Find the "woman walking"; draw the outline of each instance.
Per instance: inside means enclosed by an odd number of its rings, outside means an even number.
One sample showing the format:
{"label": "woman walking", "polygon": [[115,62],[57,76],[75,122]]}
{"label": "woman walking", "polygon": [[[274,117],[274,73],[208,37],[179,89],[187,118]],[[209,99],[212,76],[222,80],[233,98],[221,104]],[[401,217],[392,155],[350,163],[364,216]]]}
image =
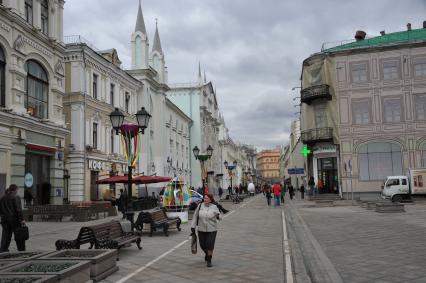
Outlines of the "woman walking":
{"label": "woman walking", "polygon": [[191,228],[191,232],[195,234],[195,228],[198,227],[198,236],[200,247],[204,251],[205,255],[205,260],[207,263],[207,267],[212,267],[212,263],[211,263],[215,242],[218,227],[218,223],[221,219],[221,215],[217,206],[213,203],[215,202],[214,198],[212,194],[206,194],[204,197],[204,201],[199,205],[194,213]]}
{"label": "woman walking", "polygon": [[271,200],[272,196],[271,187],[270,189],[269,185],[265,185],[264,191],[267,201],[268,206],[272,205],[271,204]]}

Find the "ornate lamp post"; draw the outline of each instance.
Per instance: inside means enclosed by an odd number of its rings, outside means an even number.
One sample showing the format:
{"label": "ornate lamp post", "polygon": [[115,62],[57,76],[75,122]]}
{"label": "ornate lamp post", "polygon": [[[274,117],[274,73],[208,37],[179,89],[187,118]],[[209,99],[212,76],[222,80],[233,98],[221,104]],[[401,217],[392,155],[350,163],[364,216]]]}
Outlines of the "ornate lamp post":
{"label": "ornate lamp post", "polygon": [[204,194],[205,183],[207,180],[207,171],[205,163],[205,161],[209,160],[211,158],[213,151],[213,149],[210,144],[206,149],[206,153],[204,154],[200,154],[200,150],[196,145],[193,149],[193,152],[196,159],[200,161],[201,169],[202,184],[203,190],[203,196]]}
{"label": "ornate lamp post", "polygon": [[125,154],[127,159],[128,173],[128,196],[130,200],[132,197],[132,170],[136,163],[139,155],[138,148],[138,141],[139,133],[144,134],[144,131],[147,127],[151,116],[143,106],[136,114],[137,125],[133,124],[124,124],[124,116],[122,112],[117,108],[109,115],[113,129],[115,129],[118,136],[120,133],[126,147],[125,150]]}
{"label": "ornate lamp post", "polygon": [[228,174],[230,178],[231,186],[231,192],[230,192],[232,195],[232,187],[233,189],[232,183],[232,179],[233,175],[232,171],[236,168],[237,164],[237,161],[235,160],[234,159],[233,164],[229,164],[225,159],[224,164],[225,168],[228,170]]}

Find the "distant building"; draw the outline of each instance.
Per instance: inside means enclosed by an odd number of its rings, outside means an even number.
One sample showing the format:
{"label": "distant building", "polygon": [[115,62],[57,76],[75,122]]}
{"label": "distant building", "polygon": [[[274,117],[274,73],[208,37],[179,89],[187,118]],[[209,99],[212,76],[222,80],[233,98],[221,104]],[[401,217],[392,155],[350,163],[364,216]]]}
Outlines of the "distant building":
{"label": "distant building", "polygon": [[284,181],[280,179],[280,155],[281,151],[279,147],[275,149],[269,149],[263,150],[257,153],[256,158],[256,164],[257,168],[256,168],[259,173],[261,177],[269,182],[273,182],[277,181],[282,183]]}
{"label": "distant building", "polygon": [[345,198],[352,188],[357,196],[366,197],[376,197],[386,176],[405,174],[408,168],[426,167],[426,23],[422,29],[411,29],[411,24],[407,25],[407,31],[391,33],[366,39],[365,32],[358,31],[353,42],[336,45],[324,45],[322,51],[307,58],[303,63],[301,99],[302,104],[301,141],[310,148],[311,153],[308,157],[308,174],[324,181],[324,192],[334,192],[340,188],[340,192]]}

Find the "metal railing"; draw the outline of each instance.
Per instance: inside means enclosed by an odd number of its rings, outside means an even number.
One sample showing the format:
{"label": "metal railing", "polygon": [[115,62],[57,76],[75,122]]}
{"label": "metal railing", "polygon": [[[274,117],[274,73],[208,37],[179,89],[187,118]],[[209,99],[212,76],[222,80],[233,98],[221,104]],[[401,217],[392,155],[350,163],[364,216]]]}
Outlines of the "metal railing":
{"label": "metal railing", "polygon": [[318,128],[306,130],[301,132],[301,139],[303,143],[309,143],[321,141],[328,141],[333,139],[333,128],[329,127],[325,127],[321,128]]}
{"label": "metal railing", "polygon": [[331,99],[330,89],[329,85],[325,84],[321,84],[323,85],[318,85],[309,87],[301,90],[301,102],[308,103],[313,100],[321,98],[326,98]]}
{"label": "metal railing", "polygon": [[64,36],[64,43],[67,44],[85,44],[89,47],[95,51],[99,51],[100,50],[89,41],[80,35],[70,35],[68,36]]}

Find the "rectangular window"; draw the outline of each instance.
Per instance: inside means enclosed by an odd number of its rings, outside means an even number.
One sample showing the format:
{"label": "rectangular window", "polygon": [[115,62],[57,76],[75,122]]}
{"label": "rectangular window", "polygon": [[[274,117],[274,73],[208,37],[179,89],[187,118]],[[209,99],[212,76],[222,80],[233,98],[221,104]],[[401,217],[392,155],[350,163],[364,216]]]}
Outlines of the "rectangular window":
{"label": "rectangular window", "polygon": [[114,129],[111,129],[110,136],[110,153],[113,154],[115,149],[114,146],[114,136],[115,132]]}
{"label": "rectangular window", "polygon": [[415,77],[419,77],[426,76],[426,62],[423,60],[419,61],[414,64],[414,75]]}
{"label": "rectangular window", "polygon": [[399,66],[398,61],[388,61],[383,63],[383,79],[386,80],[392,80],[399,79]]}
{"label": "rectangular window", "polygon": [[352,82],[366,82],[367,80],[367,64],[363,63],[364,64],[353,64],[351,68],[352,74]]}
{"label": "rectangular window", "polygon": [[98,75],[94,74],[93,75],[93,86],[92,88],[93,98],[96,99],[98,98]]}
{"label": "rectangular window", "polygon": [[48,25],[49,17],[48,12],[49,14],[48,2],[47,0],[43,0],[42,2],[41,0],[41,30],[43,34],[48,35]]}
{"label": "rectangular window", "polygon": [[125,92],[125,110],[128,114],[129,112],[130,96],[131,95],[127,92]]}
{"label": "rectangular window", "polygon": [[115,86],[114,84],[110,84],[110,105],[113,106],[114,106],[114,96]]}
{"label": "rectangular window", "polygon": [[26,21],[30,24],[32,25],[33,23],[33,0],[25,0],[25,11]]}
{"label": "rectangular window", "polygon": [[326,105],[325,104],[315,105],[315,118],[316,128],[322,128],[326,127],[327,123]]}
{"label": "rectangular window", "polygon": [[93,144],[93,149],[97,149],[98,141],[98,125],[97,123],[93,123],[93,130],[92,134]]}
{"label": "rectangular window", "polygon": [[385,122],[389,123],[390,122],[400,122],[401,120],[401,100],[399,99],[386,99],[384,102],[384,118]]}
{"label": "rectangular window", "polygon": [[364,124],[368,124],[370,121],[369,113],[370,114],[368,101],[358,101],[356,102],[352,102],[352,112],[353,124],[363,125]]}
{"label": "rectangular window", "polygon": [[422,120],[422,121],[426,120],[426,96],[418,96],[420,97],[416,97],[415,101],[416,117],[417,120]]}

